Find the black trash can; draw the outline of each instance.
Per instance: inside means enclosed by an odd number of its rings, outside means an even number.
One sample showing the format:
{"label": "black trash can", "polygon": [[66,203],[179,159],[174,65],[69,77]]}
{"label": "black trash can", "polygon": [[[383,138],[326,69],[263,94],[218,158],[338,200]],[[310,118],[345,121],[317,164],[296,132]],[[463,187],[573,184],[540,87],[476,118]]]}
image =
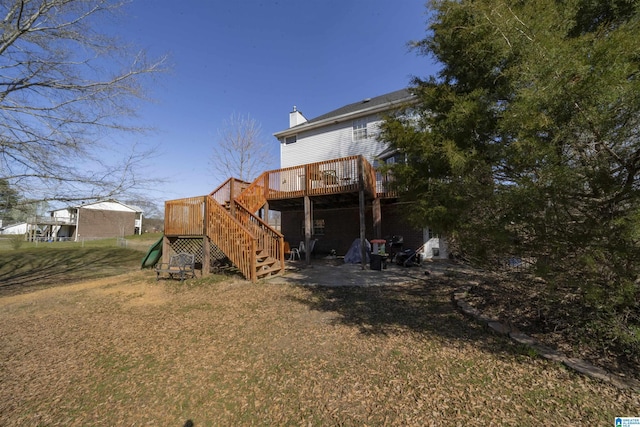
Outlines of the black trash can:
{"label": "black trash can", "polygon": [[382,270],[382,262],[383,258],[381,255],[375,254],[371,254],[370,259],[370,269],[373,270]]}

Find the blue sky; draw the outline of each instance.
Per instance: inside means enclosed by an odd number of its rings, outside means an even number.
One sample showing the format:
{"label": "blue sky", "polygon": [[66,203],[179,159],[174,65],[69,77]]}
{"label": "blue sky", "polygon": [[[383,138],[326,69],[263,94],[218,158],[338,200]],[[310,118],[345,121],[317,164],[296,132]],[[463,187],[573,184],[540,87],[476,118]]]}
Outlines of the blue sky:
{"label": "blue sky", "polygon": [[[262,125],[262,138],[271,146],[276,160],[279,155],[279,144],[272,134],[288,127],[288,115],[294,104],[309,119],[349,103],[390,92],[407,86],[412,76],[428,76],[438,70],[431,60],[408,49],[407,42],[425,37],[426,9],[423,0],[283,0],[274,1],[135,0],[126,10],[119,32],[123,40],[147,51],[151,56],[170,55],[171,71],[159,78],[149,94],[157,102],[143,105],[138,120],[156,130],[144,136],[132,136],[131,140],[158,147],[157,157],[152,160],[151,176],[169,178],[153,196],[159,201],[207,194],[228,177],[215,176],[209,163],[218,130],[232,113],[249,115]],[[280,167],[277,161],[268,169]]]}

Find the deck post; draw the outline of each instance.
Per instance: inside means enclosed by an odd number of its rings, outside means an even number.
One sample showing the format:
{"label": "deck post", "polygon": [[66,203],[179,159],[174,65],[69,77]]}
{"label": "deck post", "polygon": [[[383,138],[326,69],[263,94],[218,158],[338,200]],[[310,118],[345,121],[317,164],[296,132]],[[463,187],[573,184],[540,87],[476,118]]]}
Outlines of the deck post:
{"label": "deck post", "polygon": [[203,222],[202,237],[202,262],[201,277],[208,276],[210,273],[211,260],[210,257],[210,245],[208,231],[208,222],[211,212],[209,212],[211,203],[216,201],[210,200],[206,197],[203,198],[204,208]]}
{"label": "deck post", "polygon": [[163,237],[162,256],[162,261],[163,263],[167,263],[169,262],[170,254],[170,245],[169,236],[168,238],[165,234]]}
{"label": "deck post", "polygon": [[364,271],[366,264],[366,233],[365,210],[365,191],[364,168],[364,159],[361,155],[358,159],[358,172],[359,194],[359,208],[360,236],[361,258],[361,267]]}
{"label": "deck post", "polygon": [[230,212],[231,216],[236,217],[235,212],[235,188],[234,182],[235,184],[235,178],[230,179],[230,189],[229,204]]}
{"label": "deck post", "polygon": [[208,276],[210,273],[211,262],[210,249],[209,237],[205,234],[202,239],[203,249],[203,256],[202,265],[201,276]]}
{"label": "deck post", "polygon": [[305,234],[304,238],[305,246],[305,264],[310,266],[311,256],[309,248],[311,238],[311,225],[313,220],[312,207],[312,202],[309,196],[305,194],[304,199],[304,210]]}

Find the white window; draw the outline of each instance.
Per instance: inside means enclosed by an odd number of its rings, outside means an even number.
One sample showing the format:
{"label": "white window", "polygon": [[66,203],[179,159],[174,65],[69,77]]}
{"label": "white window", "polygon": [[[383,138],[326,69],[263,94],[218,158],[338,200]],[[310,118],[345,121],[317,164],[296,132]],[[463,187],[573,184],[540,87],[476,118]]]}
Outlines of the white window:
{"label": "white window", "polygon": [[362,119],[358,120],[353,120],[353,141],[359,141],[364,140],[368,138],[367,127],[367,119]]}

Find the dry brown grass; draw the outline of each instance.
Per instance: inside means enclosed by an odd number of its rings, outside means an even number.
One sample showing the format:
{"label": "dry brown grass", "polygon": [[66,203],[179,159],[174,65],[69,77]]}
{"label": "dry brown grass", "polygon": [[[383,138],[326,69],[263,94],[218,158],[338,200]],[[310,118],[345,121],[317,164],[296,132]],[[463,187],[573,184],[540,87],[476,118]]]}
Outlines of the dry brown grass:
{"label": "dry brown grass", "polygon": [[0,425],[123,426],[127,425],[180,426],[189,418],[198,426],[235,425],[611,425],[615,416],[638,415],[639,397],[573,373],[559,365],[541,359],[501,337],[495,336],[455,311],[449,299],[453,285],[446,277],[406,285],[370,288],[311,288],[263,283],[255,285],[231,279],[156,283],[151,272],[134,272],[125,275],[0,297]]}

